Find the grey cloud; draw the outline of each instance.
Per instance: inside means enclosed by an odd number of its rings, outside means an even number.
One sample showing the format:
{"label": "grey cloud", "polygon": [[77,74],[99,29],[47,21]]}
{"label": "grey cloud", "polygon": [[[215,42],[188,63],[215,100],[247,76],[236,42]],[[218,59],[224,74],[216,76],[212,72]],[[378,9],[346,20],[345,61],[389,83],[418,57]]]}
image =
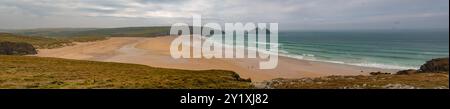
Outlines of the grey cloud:
{"label": "grey cloud", "polygon": [[[0,3],[0,28],[49,27],[55,26],[62,27],[68,26],[79,27],[96,27],[135,26],[170,25],[177,22],[189,22],[191,15],[196,14],[202,15],[206,22],[217,22],[221,23],[230,22],[276,22],[280,23],[280,28],[301,29],[355,29],[406,28],[448,28],[449,0],[285,0],[281,1],[267,0],[2,0]],[[27,21],[35,21],[39,23],[30,23]],[[16,17],[22,17],[19,19],[13,19]]]}
{"label": "grey cloud", "polygon": [[132,0],[135,2],[144,4],[153,3],[159,4],[163,3],[166,4],[170,3],[168,4],[173,3],[179,3],[177,4],[183,3],[189,0]]}

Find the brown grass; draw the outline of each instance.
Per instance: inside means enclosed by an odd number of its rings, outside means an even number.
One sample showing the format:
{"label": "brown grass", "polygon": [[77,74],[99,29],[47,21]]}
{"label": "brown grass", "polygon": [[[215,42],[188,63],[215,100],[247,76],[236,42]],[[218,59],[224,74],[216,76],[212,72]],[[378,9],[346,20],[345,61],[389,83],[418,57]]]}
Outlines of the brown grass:
{"label": "brown grass", "polygon": [[281,79],[275,80],[271,82],[270,87],[274,88],[289,89],[384,89],[389,88],[400,89],[404,88],[425,89],[432,89],[441,88],[448,89],[449,85],[449,80],[448,73],[419,73],[421,74],[403,75],[387,75],[365,76],[333,76],[318,78],[313,78],[295,79],[289,80]]}
{"label": "brown grass", "polygon": [[236,73],[229,71],[216,70],[200,71],[194,71],[156,68],[140,65],[102,62],[84,61],[53,58],[48,58],[21,56],[0,56],[0,88],[7,88],[20,89],[24,88],[43,89],[87,89],[98,88],[102,89],[106,88],[133,89],[200,89],[223,89],[252,88],[250,81],[241,79]]}

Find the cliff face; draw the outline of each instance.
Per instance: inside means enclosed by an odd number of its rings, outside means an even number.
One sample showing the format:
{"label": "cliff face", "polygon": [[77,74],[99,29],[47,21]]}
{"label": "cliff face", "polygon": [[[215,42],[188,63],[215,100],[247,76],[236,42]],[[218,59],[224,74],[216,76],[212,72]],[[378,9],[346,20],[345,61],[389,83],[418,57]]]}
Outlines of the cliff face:
{"label": "cliff face", "polygon": [[22,55],[37,54],[37,52],[35,48],[30,44],[26,43],[22,43],[6,42],[0,42],[0,55]]}
{"label": "cliff face", "polygon": [[423,65],[421,67],[419,71],[419,72],[424,73],[439,73],[443,72],[448,73],[449,71],[449,58],[437,58],[439,59],[434,59],[427,62]]}

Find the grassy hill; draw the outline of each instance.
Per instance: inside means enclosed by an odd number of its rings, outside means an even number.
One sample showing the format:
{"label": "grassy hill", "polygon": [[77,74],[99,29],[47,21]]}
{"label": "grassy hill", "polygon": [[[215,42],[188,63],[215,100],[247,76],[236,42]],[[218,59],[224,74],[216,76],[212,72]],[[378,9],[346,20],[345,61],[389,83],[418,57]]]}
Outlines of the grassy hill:
{"label": "grassy hill", "polygon": [[10,31],[11,33],[29,36],[54,37],[112,37],[116,36],[135,37],[151,37],[165,35],[169,35],[170,29],[170,27],[126,27],[124,28],[66,28],[44,29],[36,29],[22,30]]}
{"label": "grassy hill", "polygon": [[[32,44],[37,46],[37,48],[56,48],[62,45],[58,45],[61,41],[68,42],[86,42],[90,41],[103,40],[109,37],[154,37],[158,36],[169,35],[170,27],[127,27],[125,28],[61,28],[39,29],[15,30],[4,30],[6,33],[12,33],[7,35],[11,37],[13,33],[17,36],[27,36],[34,37],[31,39],[39,39],[41,43],[36,43],[36,40],[31,41],[29,40],[22,40],[26,42],[33,42]],[[51,45],[42,44],[42,42],[46,43]],[[33,38],[37,36],[39,38]],[[5,36],[5,34],[2,35]]]}
{"label": "grassy hill", "polygon": [[68,36],[68,35],[84,31],[95,30],[95,28],[44,28],[40,29],[31,29],[17,30],[13,30],[5,31],[5,32],[22,35],[27,36],[34,36],[49,37],[53,37]]}
{"label": "grassy hill", "polygon": [[32,36],[28,36],[18,35],[7,33],[0,33],[0,42],[6,42],[4,41],[11,42],[16,42],[27,43],[31,44],[35,47],[41,49],[49,49],[63,47],[69,45],[73,45],[72,41],[73,42],[87,42],[92,41],[103,40],[107,38],[105,37],[90,37],[86,36],[66,37],[50,37]]}
{"label": "grassy hill", "polygon": [[[28,36],[53,37],[51,38],[78,37],[154,37],[159,36],[170,35],[170,31],[171,27],[167,26],[160,26],[158,27],[134,27],[112,28],[61,28],[39,29],[17,30],[9,30],[8,32],[10,33]],[[191,32],[194,27],[190,27]],[[199,28],[202,29],[203,27]]]}
{"label": "grassy hill", "polygon": [[124,37],[152,37],[165,35],[169,35],[170,31],[170,27],[130,27],[126,28],[114,28],[98,29],[89,31],[85,31],[74,34],[76,36],[109,36],[113,37],[117,36]]}
{"label": "grassy hill", "polygon": [[37,37],[33,37],[23,36],[6,33],[0,33],[0,42],[19,42],[32,44],[34,47],[39,48],[56,48],[71,44],[71,42],[66,40],[60,40],[51,38]]}
{"label": "grassy hill", "polygon": [[48,89],[71,88],[79,89],[102,88],[122,88],[141,89],[158,88],[181,89],[186,89],[191,88],[196,89],[200,88],[201,89],[208,88],[218,89],[252,88],[250,81],[242,79],[235,73],[230,71],[213,70],[205,71],[195,71],[168,69],[150,67],[142,65],[128,64],[102,62],[86,61],[51,58],[20,56],[4,56],[0,55],[0,88],[27,88]]}

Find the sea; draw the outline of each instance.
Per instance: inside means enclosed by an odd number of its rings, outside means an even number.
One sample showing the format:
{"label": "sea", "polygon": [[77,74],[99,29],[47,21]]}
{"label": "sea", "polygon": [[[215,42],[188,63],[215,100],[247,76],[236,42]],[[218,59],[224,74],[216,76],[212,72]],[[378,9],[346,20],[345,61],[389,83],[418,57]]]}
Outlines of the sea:
{"label": "sea", "polygon": [[[360,31],[283,31],[279,32],[279,43],[274,45],[279,47],[278,55],[293,58],[294,59],[316,61],[333,63],[350,65],[377,68],[402,70],[407,69],[419,69],[426,61],[437,58],[449,57],[449,30],[394,30],[364,31]],[[235,44],[239,47],[247,47],[247,39],[245,42],[241,43],[236,42]]]}
{"label": "sea", "polygon": [[404,30],[390,31],[384,30],[386,31],[333,31],[329,32],[293,31],[285,31],[279,33],[279,39],[280,55],[297,59],[317,61],[351,65],[369,67],[387,69],[417,69],[427,61],[436,58],[449,57],[449,34],[448,30],[437,31],[429,30]]}

